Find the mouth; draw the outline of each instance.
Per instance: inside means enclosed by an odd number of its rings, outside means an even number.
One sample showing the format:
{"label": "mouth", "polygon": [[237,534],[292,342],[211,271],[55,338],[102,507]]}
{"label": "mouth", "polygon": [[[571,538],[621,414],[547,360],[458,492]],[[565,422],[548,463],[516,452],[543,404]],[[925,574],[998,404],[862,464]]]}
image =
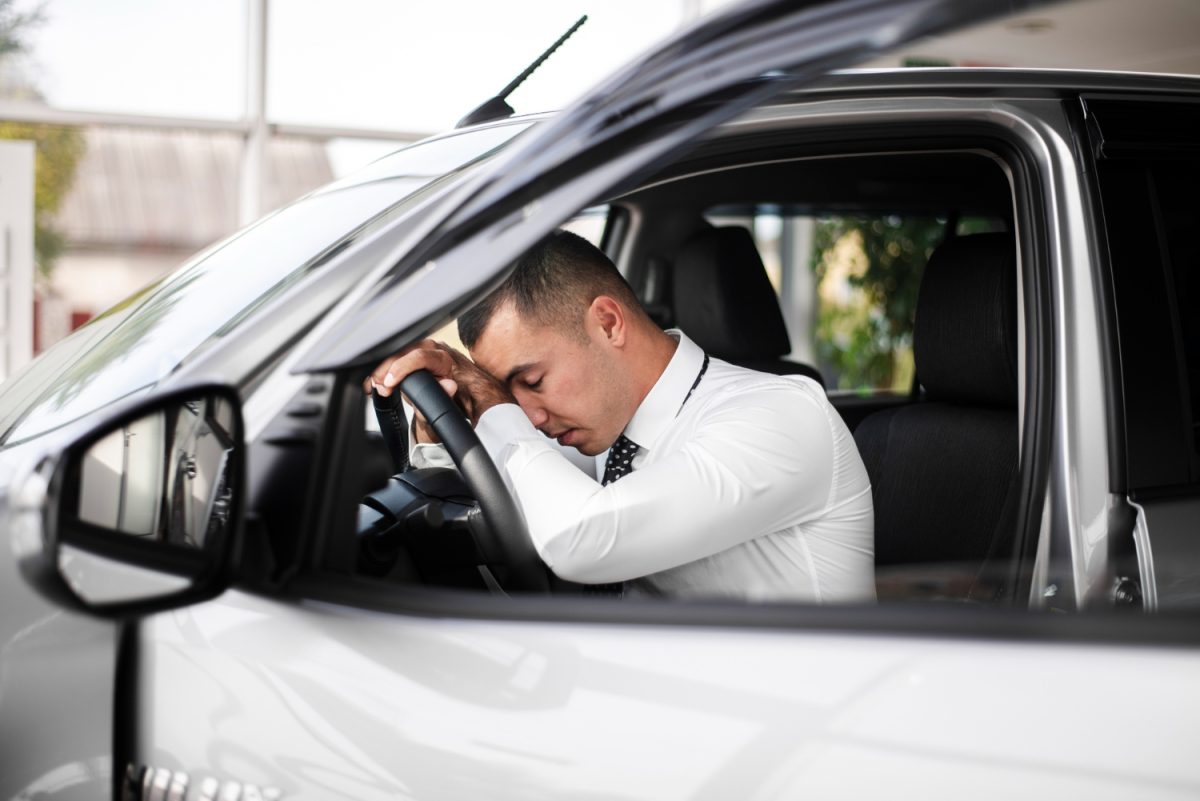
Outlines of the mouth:
{"label": "mouth", "polygon": [[573,428],[571,429],[567,429],[556,435],[554,437],[561,446],[571,446],[577,437],[578,430]]}

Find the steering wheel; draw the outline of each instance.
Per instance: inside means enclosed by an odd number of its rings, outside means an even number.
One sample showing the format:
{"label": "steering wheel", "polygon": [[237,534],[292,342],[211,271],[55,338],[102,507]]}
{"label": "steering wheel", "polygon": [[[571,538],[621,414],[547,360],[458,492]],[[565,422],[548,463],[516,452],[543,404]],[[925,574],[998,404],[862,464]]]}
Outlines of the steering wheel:
{"label": "steering wheel", "polygon": [[386,397],[372,394],[382,434],[398,471],[407,468],[407,424],[401,406],[401,391],[408,397],[415,408],[423,414],[447,450],[477,504],[482,517],[482,525],[471,525],[471,531],[477,549],[485,564],[502,569],[502,575],[497,577],[506,589],[528,592],[549,592],[550,586],[545,566],[536,552],[523,517],[499,472],[470,424],[460,410],[428,371],[419,369],[401,381],[397,391]]}

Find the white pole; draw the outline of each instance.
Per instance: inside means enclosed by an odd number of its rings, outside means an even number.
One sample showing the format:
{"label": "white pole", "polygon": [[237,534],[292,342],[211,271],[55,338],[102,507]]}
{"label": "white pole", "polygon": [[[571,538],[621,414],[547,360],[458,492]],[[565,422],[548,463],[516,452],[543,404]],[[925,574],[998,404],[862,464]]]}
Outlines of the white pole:
{"label": "white pole", "polygon": [[246,121],[247,127],[240,173],[239,220],[241,225],[247,225],[261,216],[265,211],[266,163],[269,131],[266,119],[266,67],[268,16],[267,0],[247,0]]}
{"label": "white pole", "polygon": [[35,144],[28,141],[0,141],[0,382],[10,376],[32,358],[33,341],[34,207]]}

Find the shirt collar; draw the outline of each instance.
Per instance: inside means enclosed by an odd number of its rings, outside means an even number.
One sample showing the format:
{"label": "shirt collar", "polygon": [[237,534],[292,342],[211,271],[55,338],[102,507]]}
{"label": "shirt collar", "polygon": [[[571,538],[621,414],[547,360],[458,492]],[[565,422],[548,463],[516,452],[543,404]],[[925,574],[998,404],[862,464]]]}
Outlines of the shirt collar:
{"label": "shirt collar", "polygon": [[678,346],[663,372],[637,409],[624,431],[625,435],[643,449],[651,449],[658,438],[675,418],[693,386],[704,361],[704,351],[679,329],[669,329],[666,333],[678,341]]}

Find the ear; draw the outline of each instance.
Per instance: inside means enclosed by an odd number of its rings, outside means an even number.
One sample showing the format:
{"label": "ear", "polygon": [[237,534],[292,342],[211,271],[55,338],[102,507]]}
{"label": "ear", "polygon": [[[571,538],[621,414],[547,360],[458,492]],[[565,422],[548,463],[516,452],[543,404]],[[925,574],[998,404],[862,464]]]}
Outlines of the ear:
{"label": "ear", "polygon": [[623,347],[625,343],[627,334],[627,322],[625,309],[618,301],[607,295],[600,295],[594,299],[587,312],[587,326],[589,331],[597,340],[616,347]]}

